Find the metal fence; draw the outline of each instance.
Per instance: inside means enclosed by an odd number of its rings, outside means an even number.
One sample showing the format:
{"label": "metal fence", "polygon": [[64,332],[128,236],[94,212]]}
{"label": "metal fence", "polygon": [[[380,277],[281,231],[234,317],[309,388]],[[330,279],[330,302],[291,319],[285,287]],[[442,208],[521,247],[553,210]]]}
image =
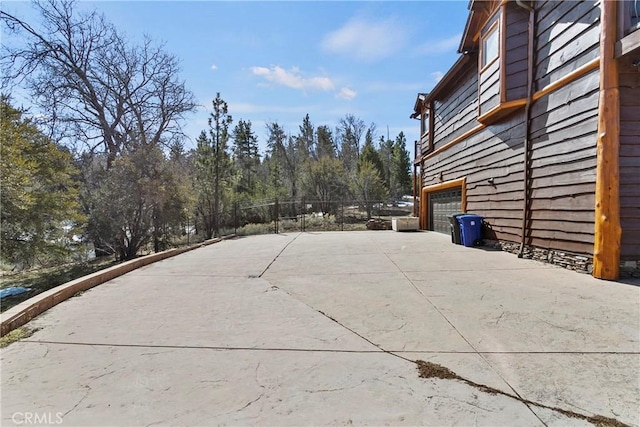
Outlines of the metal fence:
{"label": "metal fence", "polygon": [[[248,235],[293,232],[322,231],[348,231],[387,228],[391,228],[391,217],[410,216],[413,212],[413,203],[404,201],[392,202],[378,200],[365,202],[354,200],[333,201],[301,198],[299,199],[269,199],[261,200],[249,205],[236,203],[218,214],[218,230],[213,237],[222,237],[234,234],[239,236]],[[204,239],[205,224],[211,224],[210,218],[205,218],[197,214],[186,219],[182,235],[174,244],[195,243]]]}

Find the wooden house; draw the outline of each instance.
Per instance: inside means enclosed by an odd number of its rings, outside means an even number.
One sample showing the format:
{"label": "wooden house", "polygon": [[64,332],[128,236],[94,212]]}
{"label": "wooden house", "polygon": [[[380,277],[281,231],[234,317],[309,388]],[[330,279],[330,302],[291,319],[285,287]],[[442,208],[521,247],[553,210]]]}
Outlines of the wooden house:
{"label": "wooden house", "polygon": [[484,241],[507,250],[591,273],[598,278],[617,279],[621,271],[636,275],[640,269],[640,1],[546,1],[472,0],[469,4],[469,15],[459,48],[460,58],[430,92],[418,94],[411,117],[420,120],[421,138],[416,143],[415,171],[421,229],[450,233],[448,215],[459,212],[477,213],[485,218]]}

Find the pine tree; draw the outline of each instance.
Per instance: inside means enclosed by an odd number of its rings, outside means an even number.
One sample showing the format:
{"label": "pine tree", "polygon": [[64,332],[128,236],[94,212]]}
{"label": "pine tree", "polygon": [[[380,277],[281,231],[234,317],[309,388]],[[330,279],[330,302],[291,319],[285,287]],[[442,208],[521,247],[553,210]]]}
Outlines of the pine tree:
{"label": "pine tree", "polygon": [[383,171],[382,175],[381,175],[386,187],[390,190],[392,185],[391,181],[391,177],[393,148],[394,142],[388,138],[386,139],[381,135],[379,142],[379,151],[381,160],[383,164]]}
{"label": "pine tree", "polygon": [[305,161],[310,158],[315,149],[316,144],[315,135],[315,131],[314,127],[309,118],[309,113],[304,117],[302,125],[299,128],[299,133],[297,137],[297,146],[299,161]]}
{"label": "pine tree", "polygon": [[316,130],[316,137],[317,143],[314,152],[314,158],[318,160],[324,157],[332,158],[336,158],[336,149],[335,144],[331,130],[328,126],[319,126]]}
{"label": "pine tree", "polygon": [[255,191],[255,179],[260,162],[260,156],[258,150],[258,139],[252,129],[252,125],[251,121],[245,121],[241,119],[234,128],[233,134],[234,146],[233,150],[235,163],[241,174],[240,181],[237,190],[238,193],[247,193],[252,196]]}
{"label": "pine tree", "polygon": [[368,131],[362,151],[357,164],[357,170],[359,170],[363,162],[368,162],[372,164],[376,169],[381,179],[384,175],[384,166],[379,152],[375,148],[373,144],[373,139]]}
{"label": "pine tree", "polygon": [[229,189],[229,183],[231,176],[231,160],[228,151],[228,142],[229,136],[228,129],[232,122],[232,118],[228,113],[227,103],[221,97],[218,92],[213,102],[213,110],[208,121],[209,127],[208,134],[202,131],[197,141],[196,156],[196,183],[199,197],[197,208],[204,221],[205,238],[210,238],[219,235],[220,222],[222,213],[222,204],[224,197],[223,193]]}
{"label": "pine tree", "polygon": [[412,181],[411,176],[411,162],[409,154],[406,148],[406,139],[403,132],[400,132],[397,137],[393,146],[392,159],[392,180],[393,186],[391,190],[392,196],[395,200],[399,200],[402,196],[411,192]]}

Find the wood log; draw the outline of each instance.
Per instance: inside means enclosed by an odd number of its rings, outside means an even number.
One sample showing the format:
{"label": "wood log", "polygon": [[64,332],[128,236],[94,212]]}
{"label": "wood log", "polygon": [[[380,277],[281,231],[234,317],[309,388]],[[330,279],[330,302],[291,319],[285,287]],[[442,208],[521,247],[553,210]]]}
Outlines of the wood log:
{"label": "wood log", "polygon": [[621,240],[619,184],[619,151],[620,111],[618,81],[618,66],[615,57],[617,3],[612,0],[604,0],[601,4],[600,75],[600,90],[598,127],[595,202],[595,228],[593,276],[600,279],[617,280],[619,276],[620,250]]}

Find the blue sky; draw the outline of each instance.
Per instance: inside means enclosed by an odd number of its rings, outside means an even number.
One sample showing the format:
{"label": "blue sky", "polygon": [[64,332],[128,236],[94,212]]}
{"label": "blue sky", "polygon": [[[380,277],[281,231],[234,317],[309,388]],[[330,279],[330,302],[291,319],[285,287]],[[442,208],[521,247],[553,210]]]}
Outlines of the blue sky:
{"label": "blue sky", "polygon": [[[304,116],[308,113],[314,126],[328,125],[333,129],[340,118],[349,113],[361,118],[368,124],[374,121],[380,135],[386,135],[388,126],[391,139],[404,130],[410,150],[419,132],[419,121],[408,119],[418,92],[428,92],[458,58],[457,49],[467,16],[467,0],[444,1],[317,2],[303,1],[260,2],[176,1],[108,1],[79,3],[80,8],[94,8],[101,12],[134,42],[146,34],[166,44],[166,50],[176,55],[182,62],[182,77],[201,105],[197,113],[189,116],[185,128],[191,148],[201,130],[206,129],[211,102],[218,91],[227,102],[235,124],[239,119],[250,120],[263,148],[265,144],[265,123],[276,121],[292,134],[296,134]],[[4,2],[3,8],[22,17],[32,16],[27,2]]]}

